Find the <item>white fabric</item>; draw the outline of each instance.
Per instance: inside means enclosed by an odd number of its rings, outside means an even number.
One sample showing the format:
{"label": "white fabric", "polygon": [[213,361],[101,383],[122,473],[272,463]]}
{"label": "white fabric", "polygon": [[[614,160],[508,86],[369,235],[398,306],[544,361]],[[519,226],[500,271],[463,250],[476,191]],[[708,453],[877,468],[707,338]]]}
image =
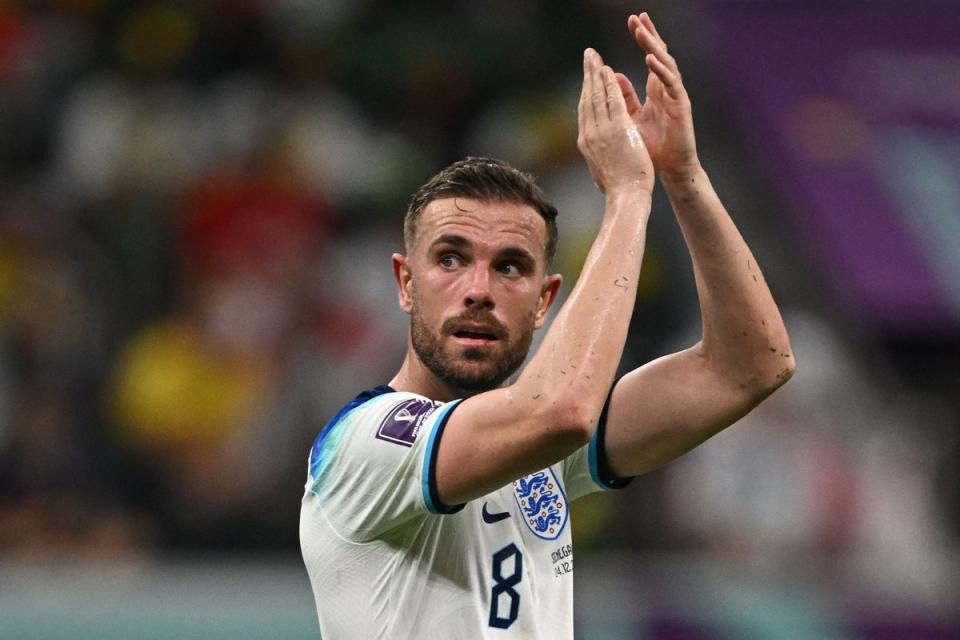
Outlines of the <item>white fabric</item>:
{"label": "white fabric", "polygon": [[[589,468],[590,447],[585,447],[549,469],[523,478],[445,516],[430,494],[431,459],[446,421],[457,403],[440,404],[410,393],[383,392],[342,414],[327,428],[312,451],[300,522],[301,547],[316,600],[322,637],[326,640],[515,638],[557,640],[573,638],[573,566],[568,501],[580,496],[607,488],[595,482]],[[523,512],[535,502],[546,504],[532,517]],[[416,433],[404,429],[418,423]]]}

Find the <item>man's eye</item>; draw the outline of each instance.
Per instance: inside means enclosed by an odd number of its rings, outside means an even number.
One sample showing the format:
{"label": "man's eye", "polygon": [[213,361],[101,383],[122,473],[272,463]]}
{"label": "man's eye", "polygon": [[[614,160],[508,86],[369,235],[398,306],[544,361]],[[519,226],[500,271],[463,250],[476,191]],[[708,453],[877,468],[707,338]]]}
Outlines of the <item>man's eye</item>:
{"label": "man's eye", "polygon": [[521,271],[520,267],[515,263],[509,262],[507,263],[502,263],[499,267],[499,271],[505,275],[512,276],[517,276],[521,275]]}
{"label": "man's eye", "polygon": [[454,254],[443,254],[439,259],[439,263],[442,267],[447,268],[454,268],[460,265],[460,261],[459,257]]}

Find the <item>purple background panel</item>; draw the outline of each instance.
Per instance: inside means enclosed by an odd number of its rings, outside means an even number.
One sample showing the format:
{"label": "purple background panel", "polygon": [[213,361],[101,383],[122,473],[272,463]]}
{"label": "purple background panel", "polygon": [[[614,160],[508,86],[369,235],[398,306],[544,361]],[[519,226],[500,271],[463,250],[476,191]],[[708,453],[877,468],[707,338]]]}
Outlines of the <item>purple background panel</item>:
{"label": "purple background panel", "polygon": [[[890,184],[889,163],[883,161],[891,134],[906,128],[926,141],[960,133],[960,89],[960,77],[948,77],[960,58],[960,29],[956,6],[917,3],[906,6],[872,3],[839,6],[826,3],[723,3],[715,7],[714,18],[720,46],[715,65],[727,85],[749,143],[759,151],[796,229],[839,299],[857,312],[864,324],[894,335],[954,331],[960,324],[960,303],[951,297],[951,261],[937,258],[938,247],[929,245],[929,229],[917,229],[916,217],[908,216]],[[945,229],[950,228],[950,203],[938,214]]]}
{"label": "purple background panel", "polygon": [[415,442],[423,423],[440,405],[429,400],[415,398],[397,404],[385,417],[377,430],[376,438],[409,447]]}

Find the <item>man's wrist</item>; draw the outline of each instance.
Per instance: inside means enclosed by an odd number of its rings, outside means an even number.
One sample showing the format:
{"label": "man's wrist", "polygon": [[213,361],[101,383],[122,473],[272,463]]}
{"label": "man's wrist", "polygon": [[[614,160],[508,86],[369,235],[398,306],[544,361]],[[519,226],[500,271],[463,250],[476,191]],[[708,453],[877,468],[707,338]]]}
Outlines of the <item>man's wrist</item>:
{"label": "man's wrist", "polygon": [[669,191],[686,188],[695,187],[697,182],[706,177],[705,171],[699,161],[699,159],[677,171],[661,171],[659,175],[662,185]]}
{"label": "man's wrist", "polygon": [[653,185],[637,181],[606,189],[605,197],[605,201],[608,206],[612,204],[650,202],[652,195]]}

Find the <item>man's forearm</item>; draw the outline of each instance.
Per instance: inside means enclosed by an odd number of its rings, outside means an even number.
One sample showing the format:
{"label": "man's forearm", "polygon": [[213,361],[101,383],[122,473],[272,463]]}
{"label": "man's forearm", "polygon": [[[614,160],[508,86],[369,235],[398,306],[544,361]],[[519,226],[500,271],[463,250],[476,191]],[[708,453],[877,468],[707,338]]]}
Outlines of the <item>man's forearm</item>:
{"label": "man's forearm", "polygon": [[593,49],[584,51],[584,80],[578,110],[578,146],[598,187],[606,196],[604,217],[577,284],[546,335],[540,348],[514,385],[478,394],[462,402],[450,418],[438,453],[437,486],[440,499],[448,504],[472,499],[521,476],[561,460],[586,443],[593,434],[622,352],[633,306],[644,245],[655,167],[635,124],[631,120],[617,78]]}
{"label": "man's forearm", "polygon": [[605,193],[605,210],[600,229],[588,255],[576,285],[548,332],[541,347],[516,384],[523,393],[541,394],[560,410],[560,420],[572,423],[582,435],[589,435],[596,425],[621,356],[635,299],[637,282],[644,248],[654,182],[654,166],[637,128],[630,118],[624,96],[614,73],[593,49],[584,51],[584,83],[578,110],[579,128],[578,145],[600,190]]}
{"label": "man's forearm", "polygon": [[636,290],[644,248],[651,203],[650,194],[642,189],[608,196],[603,222],[586,260],[580,276],[570,295],[550,327],[539,350],[517,382],[517,388],[541,389],[568,398],[575,398],[593,420],[598,418],[621,357],[636,296]]}
{"label": "man's forearm", "polygon": [[756,261],[749,248],[726,211],[702,167],[683,177],[667,178],[662,181],[675,212],[692,259],[703,320],[703,338],[700,349],[713,366],[737,379],[742,388],[771,389],[786,381],[793,370],[793,357],[781,315]]}
{"label": "man's forearm", "polygon": [[677,63],[646,13],[628,17],[628,29],[644,52],[648,70],[646,99],[641,102],[628,78],[618,76],[633,118],[637,122],[660,178],[673,205],[692,259],[703,320],[703,339],[694,346],[644,364],[619,380],[611,395],[604,436],[608,467],[617,475],[631,477],[668,463],[742,417],[793,373],[793,360],[783,322],[756,261],[721,203],[697,159],[691,105]]}
{"label": "man's forearm", "polygon": [[556,463],[584,445],[594,432],[621,355],[634,301],[650,206],[650,192],[621,197],[608,196],[605,218],[575,287],[546,334],[540,347],[515,384],[467,398],[453,413],[440,446],[437,465],[438,497],[446,504],[456,504],[484,494],[526,474]]}

